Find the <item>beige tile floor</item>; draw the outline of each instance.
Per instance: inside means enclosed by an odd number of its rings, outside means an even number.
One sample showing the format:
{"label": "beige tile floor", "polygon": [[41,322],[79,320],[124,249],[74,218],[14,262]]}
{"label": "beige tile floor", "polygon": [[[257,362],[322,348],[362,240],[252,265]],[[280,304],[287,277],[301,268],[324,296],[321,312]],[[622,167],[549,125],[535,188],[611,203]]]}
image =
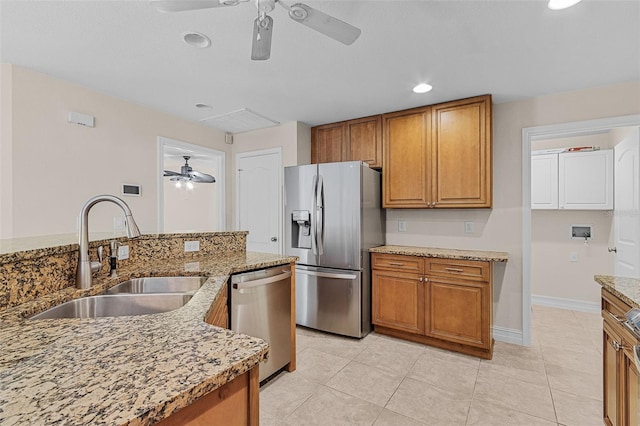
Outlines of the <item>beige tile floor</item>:
{"label": "beige tile floor", "polygon": [[307,426],[362,425],[389,426],[460,425],[573,426],[602,425],[601,320],[599,315],[544,307],[533,306],[533,346],[526,347],[496,342],[493,359],[488,361],[408,342],[374,333],[360,340],[345,338],[301,328],[297,329],[297,372],[281,374],[260,389],[260,420],[262,426],[283,425]]}

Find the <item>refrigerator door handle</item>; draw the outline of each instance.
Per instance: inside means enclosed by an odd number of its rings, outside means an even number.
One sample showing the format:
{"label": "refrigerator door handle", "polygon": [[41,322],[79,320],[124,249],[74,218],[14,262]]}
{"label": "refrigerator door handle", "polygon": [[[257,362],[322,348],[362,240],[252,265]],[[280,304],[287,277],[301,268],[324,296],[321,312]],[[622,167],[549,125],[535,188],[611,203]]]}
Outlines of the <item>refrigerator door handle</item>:
{"label": "refrigerator door handle", "polygon": [[324,215],[324,192],[323,179],[322,175],[318,175],[318,180],[316,190],[316,234],[317,232],[316,241],[318,254],[321,255],[323,254]]}
{"label": "refrigerator door handle", "polygon": [[297,274],[302,274],[320,277],[326,278],[339,279],[343,279],[352,280],[357,278],[357,275],[353,274],[344,274],[338,273],[320,272],[310,271],[306,270],[296,269]]}
{"label": "refrigerator door handle", "polygon": [[312,210],[310,217],[311,227],[311,246],[313,254],[316,255],[318,254],[317,243],[317,217],[315,212],[317,203],[317,194],[318,176],[314,174],[313,178],[312,189],[312,198],[311,202]]}

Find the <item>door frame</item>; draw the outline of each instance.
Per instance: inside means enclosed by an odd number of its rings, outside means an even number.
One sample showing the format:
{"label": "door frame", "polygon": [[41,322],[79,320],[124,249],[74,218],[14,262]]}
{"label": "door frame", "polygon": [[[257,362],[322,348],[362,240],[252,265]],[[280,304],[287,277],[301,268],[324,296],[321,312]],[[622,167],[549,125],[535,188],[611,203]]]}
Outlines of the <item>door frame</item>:
{"label": "door frame", "polygon": [[522,133],[522,245],[522,344],[526,346],[531,346],[531,230],[532,226],[531,213],[531,142],[538,140],[565,137],[580,136],[599,133],[618,127],[640,126],[640,114],[557,124],[523,128]]}
{"label": "door frame", "polygon": [[158,172],[157,189],[157,197],[158,201],[157,208],[157,225],[158,233],[164,233],[164,167],[163,169],[165,147],[170,146],[198,152],[212,157],[219,171],[215,184],[219,185],[216,198],[218,222],[217,224],[218,232],[226,231],[226,207],[225,202],[226,172],[225,163],[226,153],[222,151],[161,136],[157,137],[157,168]]}
{"label": "door frame", "polygon": [[276,147],[260,150],[249,151],[238,153],[236,153],[234,161],[235,171],[235,219],[234,217],[236,231],[240,231],[240,213],[239,178],[238,164],[240,159],[245,158],[263,155],[274,154],[278,156],[279,163],[278,184],[278,236],[278,254],[284,254],[283,232],[284,228],[283,197],[284,169],[282,159],[282,147]]}

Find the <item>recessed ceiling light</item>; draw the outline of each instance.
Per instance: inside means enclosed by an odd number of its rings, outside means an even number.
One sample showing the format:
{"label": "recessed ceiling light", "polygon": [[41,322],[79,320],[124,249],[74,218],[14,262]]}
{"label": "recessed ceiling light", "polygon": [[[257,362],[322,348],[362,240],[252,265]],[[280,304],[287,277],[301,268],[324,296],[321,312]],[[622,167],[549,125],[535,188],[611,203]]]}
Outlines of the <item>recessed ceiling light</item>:
{"label": "recessed ceiling light", "polygon": [[552,10],[559,10],[568,8],[573,6],[580,2],[582,0],[549,0],[548,4],[548,8]]}
{"label": "recessed ceiling light", "polygon": [[202,103],[199,103],[195,104],[195,107],[199,109],[206,110],[211,110],[212,108],[212,106],[207,104]]}
{"label": "recessed ceiling light", "polygon": [[432,86],[428,84],[424,83],[420,83],[413,88],[413,92],[418,93],[426,93],[432,90]]}
{"label": "recessed ceiling light", "polygon": [[199,48],[208,48],[211,44],[211,40],[205,35],[201,33],[195,32],[186,32],[182,34],[184,42],[194,47]]}

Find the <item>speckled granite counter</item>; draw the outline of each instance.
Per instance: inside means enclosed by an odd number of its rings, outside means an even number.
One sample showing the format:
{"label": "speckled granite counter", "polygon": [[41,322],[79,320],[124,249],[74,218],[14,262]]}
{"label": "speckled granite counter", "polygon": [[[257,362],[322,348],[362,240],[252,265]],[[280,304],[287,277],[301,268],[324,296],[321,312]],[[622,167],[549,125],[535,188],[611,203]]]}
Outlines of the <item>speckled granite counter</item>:
{"label": "speckled granite counter", "polygon": [[425,257],[431,257],[466,260],[471,260],[495,262],[507,262],[509,253],[503,252],[468,250],[434,248],[390,245],[376,247],[369,250],[370,252],[375,253],[407,255]]}
{"label": "speckled granite counter", "polygon": [[640,308],[640,279],[627,278],[611,276],[595,275],[594,280],[604,288],[618,297],[632,307]]}
{"label": "speckled granite counter", "polygon": [[[111,425],[148,425],[166,417],[252,368],[267,356],[269,346],[262,340],[206,324],[203,320],[230,273],[289,263],[296,258],[247,252],[236,252],[222,255],[173,260],[162,259],[154,262],[138,262],[136,266],[119,269],[119,278],[98,278],[90,292],[69,287],[46,296],[0,311],[0,425],[98,424]],[[30,320],[24,318],[67,300],[100,292],[126,279],[143,276],[167,276],[204,275],[210,277],[185,307],[168,313],[130,317],[86,319]]]}

